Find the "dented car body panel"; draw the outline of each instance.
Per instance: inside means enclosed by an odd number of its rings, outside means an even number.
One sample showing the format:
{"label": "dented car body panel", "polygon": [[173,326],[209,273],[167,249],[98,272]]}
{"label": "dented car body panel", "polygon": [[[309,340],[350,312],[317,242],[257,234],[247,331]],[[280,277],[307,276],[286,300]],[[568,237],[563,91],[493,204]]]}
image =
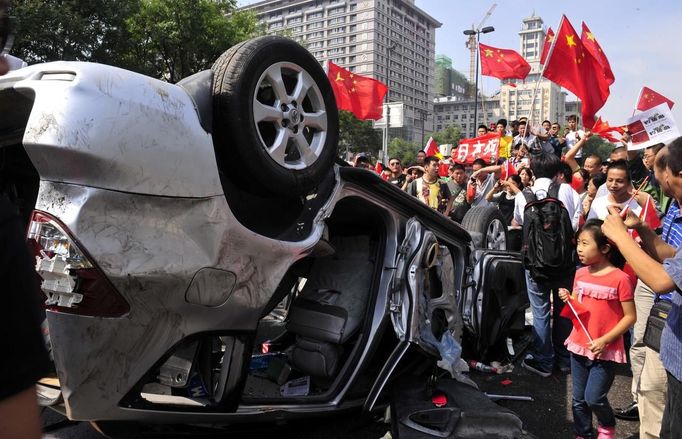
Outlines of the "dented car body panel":
{"label": "dented car body panel", "polygon": [[127,192],[174,197],[212,197],[222,193],[211,137],[200,125],[192,99],[181,87],[114,67],[81,62],[56,62],[32,66],[12,72],[0,79],[0,90],[12,88],[19,93],[35,95],[33,108],[23,136],[23,144],[42,179]]}

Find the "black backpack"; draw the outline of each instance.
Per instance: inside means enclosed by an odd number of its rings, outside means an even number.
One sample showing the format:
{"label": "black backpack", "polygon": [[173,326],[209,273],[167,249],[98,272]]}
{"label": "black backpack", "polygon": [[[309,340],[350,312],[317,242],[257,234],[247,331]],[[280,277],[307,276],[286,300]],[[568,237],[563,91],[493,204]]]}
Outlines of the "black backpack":
{"label": "black backpack", "polygon": [[575,242],[571,219],[567,210],[558,197],[559,186],[551,182],[546,198],[539,200],[529,187],[522,191],[527,203],[524,210],[522,253],[524,266],[530,273],[534,280],[541,282],[560,279],[565,277],[575,270]]}

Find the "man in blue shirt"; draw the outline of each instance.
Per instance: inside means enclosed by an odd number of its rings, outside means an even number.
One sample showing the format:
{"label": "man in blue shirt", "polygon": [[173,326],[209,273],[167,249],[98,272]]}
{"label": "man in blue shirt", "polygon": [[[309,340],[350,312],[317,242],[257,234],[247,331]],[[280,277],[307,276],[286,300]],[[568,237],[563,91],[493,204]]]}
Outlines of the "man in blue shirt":
{"label": "man in blue shirt", "polygon": [[[635,215],[629,214],[624,222],[616,208],[609,207],[610,214],[606,219],[602,228],[607,237],[614,242],[640,279],[645,283],[657,294],[665,294],[672,291],[672,307],[667,319],[660,343],[660,358],[667,373],[668,389],[660,433],[661,438],[682,437],[682,419],[679,415],[682,411],[682,247],[674,247],[668,244],[650,229],[642,224]],[[682,136],[672,142],[668,147],[667,163],[665,181],[678,206],[682,200]],[[627,231],[628,227],[635,228],[642,239],[642,248],[637,245]],[[680,214],[672,211],[667,219],[671,224],[680,222]],[[675,237],[668,236],[669,243],[678,235],[669,228],[669,235],[675,233]]]}
{"label": "man in blue shirt", "polygon": [[[638,307],[637,312],[637,322],[635,326],[635,332],[640,331],[640,346],[635,354],[635,343],[630,349],[630,355],[633,377],[633,391],[635,395],[636,406],[635,411],[639,411],[640,427],[640,439],[655,439],[659,437],[666,396],[667,382],[666,371],[660,359],[660,354],[644,344],[643,337],[648,319],[656,296],[646,285],[639,281],[638,287],[635,291],[635,302]],[[682,243],[682,224],[678,201],[673,201],[663,220],[661,239],[674,248],[679,248]],[[668,184],[667,171],[668,148],[664,147],[657,152],[653,167],[660,185],[660,189],[668,198],[671,194],[671,190]],[[658,296],[658,300],[672,301],[673,292]],[[635,359],[638,353],[640,358],[639,368],[635,369]],[[618,408],[615,414],[618,418]]]}

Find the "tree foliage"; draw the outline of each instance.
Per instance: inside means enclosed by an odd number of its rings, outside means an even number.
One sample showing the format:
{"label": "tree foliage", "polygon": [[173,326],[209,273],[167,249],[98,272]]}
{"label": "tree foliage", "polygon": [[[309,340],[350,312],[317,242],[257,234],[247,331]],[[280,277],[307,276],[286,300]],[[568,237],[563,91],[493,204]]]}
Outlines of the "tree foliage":
{"label": "tree foliage", "polygon": [[393,138],[388,146],[389,157],[395,157],[400,158],[404,167],[408,166],[414,163],[417,152],[421,149],[419,145],[413,142],[407,141],[401,138]]}
{"label": "tree foliage", "polygon": [[28,64],[60,60],[90,61],[118,65],[121,58],[121,50],[125,51],[129,40],[126,24],[127,19],[138,11],[140,0],[123,0],[119,1],[101,0],[12,0],[10,14],[17,19],[16,38],[12,53],[25,60]]}
{"label": "tree foliage", "polygon": [[133,44],[124,61],[136,70],[153,77],[163,78],[174,82],[199,71],[210,68],[214,61],[227,49],[237,43],[257,35],[262,30],[257,24],[255,16],[251,12],[235,11],[235,0],[142,0],[139,11],[126,20]]}
{"label": "tree foliage", "polygon": [[461,130],[459,126],[454,124],[445,126],[443,130],[430,134],[439,145],[448,144],[457,145],[461,137]]}
{"label": "tree foliage", "polygon": [[604,160],[608,158],[611,152],[615,146],[611,143],[599,136],[593,135],[587,140],[583,149],[583,156],[587,156],[591,154],[596,154],[600,156]]}
{"label": "tree foliage", "polygon": [[356,118],[351,112],[339,110],[339,151],[348,151],[354,154],[361,152],[365,152],[375,157],[381,149],[382,143],[381,133],[373,128],[371,121],[363,121]]}
{"label": "tree foliage", "polygon": [[64,60],[89,61],[114,65],[173,82],[210,67],[221,53],[236,43],[264,33],[264,28],[258,24],[254,14],[247,11],[236,11],[236,0],[12,0],[11,13],[18,21],[16,42],[12,53],[30,63]]}

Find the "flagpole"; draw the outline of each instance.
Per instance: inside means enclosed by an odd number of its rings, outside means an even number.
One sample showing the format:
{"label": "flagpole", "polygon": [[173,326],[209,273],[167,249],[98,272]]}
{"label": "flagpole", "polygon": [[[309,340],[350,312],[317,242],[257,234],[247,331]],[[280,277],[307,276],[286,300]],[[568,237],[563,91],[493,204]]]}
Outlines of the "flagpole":
{"label": "flagpole", "polygon": [[[557,40],[556,36],[552,42],[548,51],[545,61],[542,65],[541,70],[532,94],[531,101],[531,113],[529,119],[529,127],[527,124],[527,134],[532,126],[534,114],[535,104],[535,98],[540,85],[541,80],[544,75],[545,69],[548,62],[551,58]],[[561,28],[565,17],[563,14],[556,32],[558,33]]]}
{"label": "flagpole", "polygon": [[634,116],[636,111],[637,111],[637,107],[641,99],[643,93],[644,85],[640,90],[636,103],[633,109],[633,111],[631,117]]}
{"label": "flagpole", "polygon": [[382,142],[382,159],[384,163],[387,163],[388,157],[387,158],[388,152],[388,129],[389,115],[390,109],[388,105],[388,101],[387,97],[388,93],[384,96],[385,122],[383,131]]}
{"label": "flagpole", "polygon": [[[484,124],[486,120],[485,117],[485,98],[483,93],[481,93],[481,113],[483,122]],[[483,88],[483,84],[481,81],[481,89]],[[476,134],[477,132],[478,126],[476,126]]]}

